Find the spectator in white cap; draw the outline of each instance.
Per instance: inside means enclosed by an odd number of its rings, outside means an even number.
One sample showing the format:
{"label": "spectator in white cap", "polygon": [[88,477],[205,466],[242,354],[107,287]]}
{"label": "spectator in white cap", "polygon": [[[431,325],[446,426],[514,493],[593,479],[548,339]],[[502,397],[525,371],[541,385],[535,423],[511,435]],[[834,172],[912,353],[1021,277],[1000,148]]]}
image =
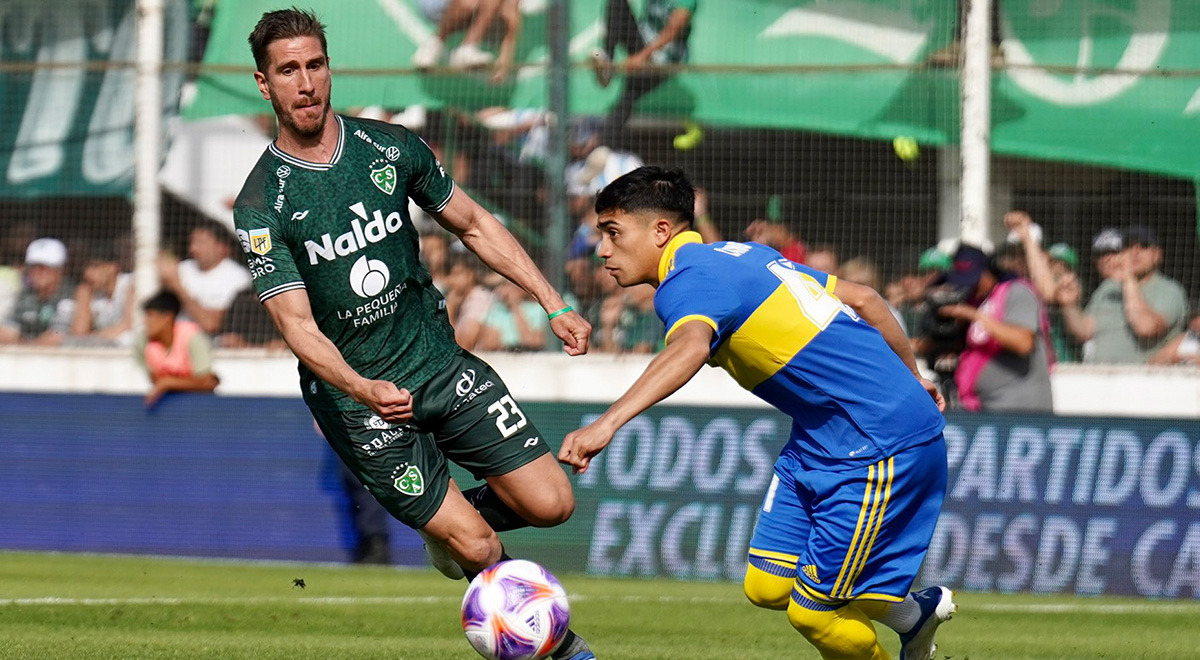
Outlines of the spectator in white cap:
{"label": "spectator in white cap", "polygon": [[1119,229],[1109,227],[1103,229],[1093,238],[1092,249],[1093,255],[1095,255],[1097,272],[1102,280],[1111,279],[1118,259],[1124,248],[1124,239]]}
{"label": "spectator in white cap", "polygon": [[0,324],[0,343],[11,344],[15,343],[51,346],[60,344],[70,327],[74,306],[69,287],[64,283],[64,270],[67,260],[67,248],[61,241],[53,238],[38,238],[30,243],[26,250],[23,278],[23,290],[7,316]]}

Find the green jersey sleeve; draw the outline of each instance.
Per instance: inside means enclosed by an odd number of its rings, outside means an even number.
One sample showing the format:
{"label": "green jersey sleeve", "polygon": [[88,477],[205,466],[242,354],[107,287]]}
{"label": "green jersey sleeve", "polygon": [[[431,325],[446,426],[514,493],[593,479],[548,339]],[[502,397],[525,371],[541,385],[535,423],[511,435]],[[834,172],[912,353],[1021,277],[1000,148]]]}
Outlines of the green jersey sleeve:
{"label": "green jersey sleeve", "polygon": [[299,273],[288,241],[275,219],[269,214],[246,207],[235,207],[234,214],[236,233],[244,253],[260,302],[287,291],[306,288]]}
{"label": "green jersey sleeve", "polygon": [[454,192],[454,183],[425,141],[414,134],[408,133],[411,173],[407,195],[427,212],[440,212],[445,208]]}

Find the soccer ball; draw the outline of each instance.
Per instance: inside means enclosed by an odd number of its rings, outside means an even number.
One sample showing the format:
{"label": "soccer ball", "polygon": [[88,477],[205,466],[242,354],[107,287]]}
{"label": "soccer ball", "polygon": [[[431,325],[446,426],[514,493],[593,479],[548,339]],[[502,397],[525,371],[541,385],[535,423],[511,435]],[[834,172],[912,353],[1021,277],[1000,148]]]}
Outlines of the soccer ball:
{"label": "soccer ball", "polygon": [[535,660],[547,657],[562,641],[568,628],[569,610],[565,591],[557,579],[547,570],[534,562],[523,560],[507,560],[499,563],[478,574],[470,583],[462,604],[462,622],[465,635],[474,649],[489,660]]}

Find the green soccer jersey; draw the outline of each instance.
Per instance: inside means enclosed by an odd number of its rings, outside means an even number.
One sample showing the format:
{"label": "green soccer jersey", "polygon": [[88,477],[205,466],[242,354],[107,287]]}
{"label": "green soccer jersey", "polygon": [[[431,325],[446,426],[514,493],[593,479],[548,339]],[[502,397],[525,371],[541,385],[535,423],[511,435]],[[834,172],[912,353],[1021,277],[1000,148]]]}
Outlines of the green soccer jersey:
{"label": "green soccer jersey", "polygon": [[[408,213],[408,197],[428,211],[442,211],[454,193],[454,184],[426,144],[417,136],[400,126],[334,115],[340,129],[339,142],[330,163],[310,163],[284,153],[272,143],[262,155],[237,198],[234,211],[236,229],[261,302],[286,291],[306,289],[316,323],[356,372],[367,378],[385,380],[410,389],[424,383],[451,360],[458,350],[445,309],[445,302],[419,259],[418,236]],[[300,380],[305,402],[312,408],[349,410],[358,407],[346,394],[323,382],[301,363]]]}

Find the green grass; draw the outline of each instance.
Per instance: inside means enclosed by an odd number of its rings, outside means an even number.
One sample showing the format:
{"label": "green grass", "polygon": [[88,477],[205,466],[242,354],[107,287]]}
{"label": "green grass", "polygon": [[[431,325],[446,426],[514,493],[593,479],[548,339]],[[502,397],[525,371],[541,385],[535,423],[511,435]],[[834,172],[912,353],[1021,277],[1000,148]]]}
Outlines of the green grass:
{"label": "green grass", "polygon": [[[8,660],[197,658],[262,660],[345,659],[477,659],[462,636],[457,613],[464,583],[448,581],[431,571],[304,565],[261,564],[126,557],[0,553],[0,656]],[[588,639],[602,660],[641,659],[819,658],[780,613],[757,610],[744,601],[736,584],[621,580],[565,576],[572,601],[574,628]],[[1195,657],[1200,644],[1200,603],[1106,599],[961,594],[959,615],[939,632],[939,657],[958,660],[1171,659]],[[895,635],[884,630],[885,645],[896,654]],[[293,588],[292,578],[304,578],[306,589]]]}

